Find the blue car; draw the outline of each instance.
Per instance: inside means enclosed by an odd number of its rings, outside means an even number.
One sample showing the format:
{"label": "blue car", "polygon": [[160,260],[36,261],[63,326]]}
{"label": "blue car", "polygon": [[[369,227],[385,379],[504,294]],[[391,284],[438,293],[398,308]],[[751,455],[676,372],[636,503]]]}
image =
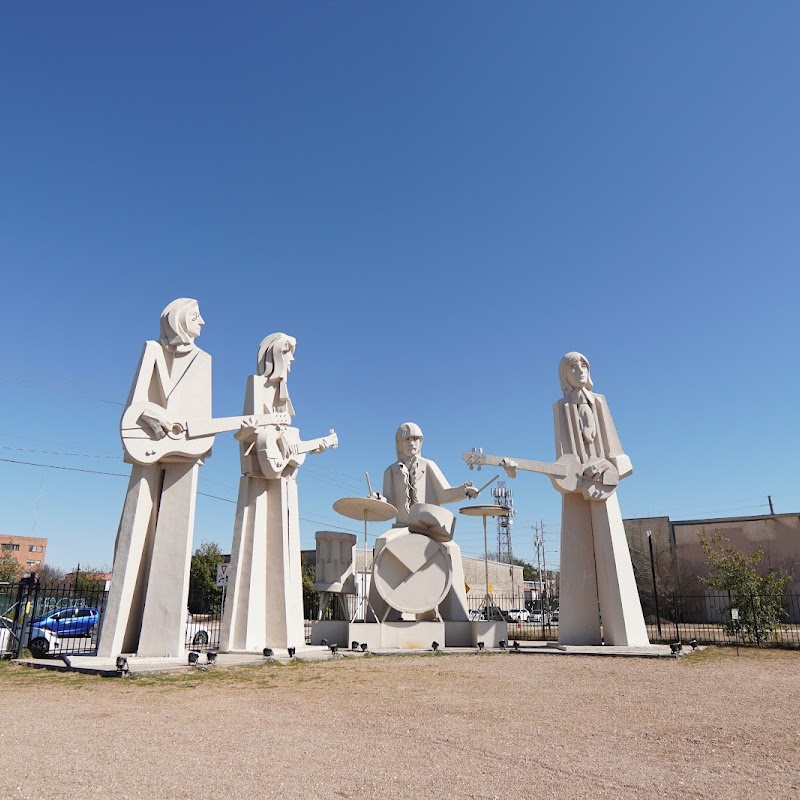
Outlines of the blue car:
{"label": "blue car", "polygon": [[46,629],[59,636],[83,636],[90,635],[98,622],[99,612],[97,608],[83,607],[60,609],[39,617],[34,621],[34,625]]}

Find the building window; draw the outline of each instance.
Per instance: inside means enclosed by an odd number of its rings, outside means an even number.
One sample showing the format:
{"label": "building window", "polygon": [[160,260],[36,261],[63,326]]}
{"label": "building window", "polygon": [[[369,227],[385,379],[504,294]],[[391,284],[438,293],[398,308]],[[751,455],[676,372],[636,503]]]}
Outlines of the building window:
{"label": "building window", "polygon": [[42,564],[41,560],[37,560],[36,563],[37,566]]}
{"label": "building window", "polygon": [[9,543],[4,543],[0,546],[3,550],[18,551],[20,547],[19,544]]}
{"label": "building window", "polygon": [[36,552],[43,552],[44,548],[41,546],[40,546],[33,545],[29,546],[29,552],[35,553]]}
{"label": "building window", "polygon": [[35,561],[33,560],[27,560],[26,563],[26,565],[31,566],[35,565]]}

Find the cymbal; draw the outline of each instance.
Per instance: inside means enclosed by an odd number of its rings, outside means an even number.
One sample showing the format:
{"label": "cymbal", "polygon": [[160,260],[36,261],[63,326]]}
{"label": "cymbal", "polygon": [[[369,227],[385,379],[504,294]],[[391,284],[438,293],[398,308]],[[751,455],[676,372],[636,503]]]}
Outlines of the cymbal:
{"label": "cymbal", "polygon": [[338,513],[348,518],[370,522],[379,521],[387,521],[396,517],[397,509],[387,501],[369,497],[348,497],[337,500],[333,505],[333,509]]}
{"label": "cymbal", "polygon": [[459,509],[459,513],[469,516],[491,517],[500,516],[508,516],[512,510],[508,507],[497,505],[487,505],[480,505],[466,506]]}

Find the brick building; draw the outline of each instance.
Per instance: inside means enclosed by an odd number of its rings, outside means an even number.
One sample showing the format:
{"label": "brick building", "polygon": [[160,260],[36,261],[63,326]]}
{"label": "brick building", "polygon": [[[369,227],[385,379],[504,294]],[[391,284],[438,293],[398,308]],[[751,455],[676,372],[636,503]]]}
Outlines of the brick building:
{"label": "brick building", "polygon": [[0,555],[14,557],[22,569],[23,576],[40,568],[45,562],[47,538],[6,535],[0,535]]}

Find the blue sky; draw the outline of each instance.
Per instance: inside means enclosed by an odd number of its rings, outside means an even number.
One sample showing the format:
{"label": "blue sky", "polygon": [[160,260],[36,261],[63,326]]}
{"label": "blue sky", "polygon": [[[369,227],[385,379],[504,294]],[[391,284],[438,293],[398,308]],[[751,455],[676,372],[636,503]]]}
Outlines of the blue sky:
{"label": "blue sky", "polygon": [[[778,512],[800,512],[793,402],[800,393],[796,352],[800,194],[799,7],[791,3],[415,3],[93,3],[5,5],[0,12],[0,263],[3,273],[0,458],[71,468],[63,470],[0,461],[0,532],[48,536],[50,563],[109,565],[126,485],[117,424],[144,339],[157,337],[160,310],[176,296],[197,297],[207,324],[198,343],[214,358],[214,410],[221,417],[239,413],[260,340],[277,329],[298,337],[290,386],[300,429],[309,439],[336,428],[341,448],[308,459],[299,477],[303,544],[312,548],[314,530],[354,525],[330,510],[336,498],[363,493],[365,469],[376,485],[394,456],[393,433],[402,421],[416,420],[426,433],[424,455],[437,461],[453,484],[493,475],[469,473],[458,456],[475,445],[500,455],[549,460],[553,453],[551,405],[560,395],[556,371],[561,354],[576,349],[590,357],[596,390],[605,394],[635,471],[619,490],[624,517],[665,514],[677,519],[765,513],[769,493]],[[195,536],[230,547],[239,472],[231,435],[220,437],[202,474]],[[515,480],[514,554],[532,559],[532,524],[544,520],[548,566],[558,564],[560,499],[545,477],[525,473]],[[465,553],[483,553],[480,522],[462,517],[455,534]]]}

